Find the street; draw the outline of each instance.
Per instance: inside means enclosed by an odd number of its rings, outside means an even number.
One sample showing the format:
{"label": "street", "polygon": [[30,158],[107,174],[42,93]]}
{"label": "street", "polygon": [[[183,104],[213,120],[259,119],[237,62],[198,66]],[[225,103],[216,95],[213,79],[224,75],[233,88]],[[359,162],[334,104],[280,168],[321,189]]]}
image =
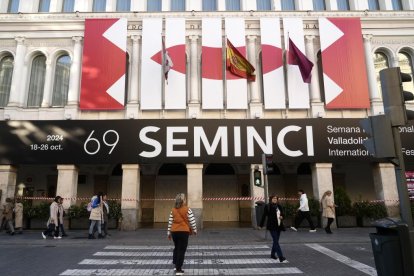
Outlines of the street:
{"label": "street", "polygon": [[[334,229],[334,235],[327,235],[320,229],[315,233],[310,233],[305,229],[301,229],[297,232],[290,231],[282,232],[280,242],[285,256],[289,262],[281,263],[270,258],[271,238],[269,234],[264,241],[265,230],[253,230],[249,228],[226,228],[224,229],[206,229],[195,236],[191,236],[184,266],[185,275],[344,275],[376,275],[374,260],[368,234],[376,230],[367,228]],[[28,231],[21,235],[10,236],[0,232],[0,270],[2,275],[174,275],[173,267],[171,263],[173,243],[167,240],[165,229],[141,229],[133,232],[121,232],[113,230],[110,238],[99,240],[88,240],[86,231],[68,231],[69,237],[58,240],[51,239],[43,240],[39,231]]]}

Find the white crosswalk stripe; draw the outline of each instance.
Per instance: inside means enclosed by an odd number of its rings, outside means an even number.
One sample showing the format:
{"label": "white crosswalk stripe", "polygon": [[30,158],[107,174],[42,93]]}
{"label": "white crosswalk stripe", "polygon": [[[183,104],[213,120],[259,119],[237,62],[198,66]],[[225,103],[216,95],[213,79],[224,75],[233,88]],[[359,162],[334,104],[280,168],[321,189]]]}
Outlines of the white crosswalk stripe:
{"label": "white crosswalk stripe", "polygon": [[[207,245],[193,245],[188,247],[183,268],[186,275],[275,275],[302,274],[303,272],[295,267],[289,267],[289,264],[281,263],[268,257],[271,249],[265,245],[219,245],[215,246]],[[88,258],[81,261],[75,268],[66,270],[59,275],[171,275],[175,275],[172,263],[173,246],[125,246],[111,245],[93,254],[93,258]]]}

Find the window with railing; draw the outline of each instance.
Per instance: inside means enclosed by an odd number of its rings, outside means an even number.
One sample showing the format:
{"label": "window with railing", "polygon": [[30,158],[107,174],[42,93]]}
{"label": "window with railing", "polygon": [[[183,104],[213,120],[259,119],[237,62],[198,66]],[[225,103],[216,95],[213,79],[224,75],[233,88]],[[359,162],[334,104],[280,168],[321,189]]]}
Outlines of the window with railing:
{"label": "window with railing", "polygon": [[378,0],[368,0],[368,9],[371,10],[379,10],[379,4]]}
{"label": "window with railing", "polygon": [[67,55],[63,55],[58,58],[56,63],[53,89],[52,106],[65,106],[67,103],[68,94],[69,86],[70,71],[71,61],[70,57]]}
{"label": "window with railing", "polygon": [[339,10],[350,10],[349,0],[337,0],[338,11]]}
{"label": "window with railing", "polygon": [[272,9],[271,2],[271,0],[256,0],[257,8],[258,11],[267,11]]}
{"label": "window with railing", "polygon": [[313,10],[316,11],[321,11],[326,10],[325,0],[313,0]]}
{"label": "window with railing", "polygon": [[185,0],[171,0],[171,11],[185,11]]}
{"label": "window with railing", "polygon": [[401,0],[392,0],[393,11],[394,10],[403,10],[403,6]]}
{"label": "window with railing", "polygon": [[43,98],[43,94],[45,82],[46,61],[46,57],[43,55],[39,55],[33,59],[31,69],[30,80],[28,92],[27,107],[40,107]]}
{"label": "window with railing", "polygon": [[17,0],[9,0],[7,12],[10,13],[18,13],[19,6],[19,2],[21,1]]}
{"label": "window with railing", "polygon": [[75,0],[63,0],[62,8],[62,12],[74,12],[74,8]]}
{"label": "window with railing", "polygon": [[131,11],[131,0],[117,0],[116,11],[123,12],[127,11]]}
{"label": "window with railing", "polygon": [[94,0],[93,3],[92,11],[95,12],[102,12],[106,11],[106,0]]}
{"label": "window with railing", "polygon": [[399,66],[401,71],[402,72],[408,74],[411,76],[411,82],[403,82],[403,88],[405,91],[414,92],[413,73],[413,69],[412,58],[407,52],[403,51],[402,51],[398,53]]}
{"label": "window with railing", "polygon": [[389,68],[389,62],[388,57],[385,53],[378,51],[374,53],[374,65],[376,74],[377,86],[379,94],[379,97],[383,98],[382,97],[382,90],[380,81],[380,77],[379,72],[384,69]]}
{"label": "window with railing", "polygon": [[161,0],[147,0],[147,11],[150,12],[158,12],[162,11],[162,4]]}
{"label": "window with railing", "polygon": [[241,9],[240,0],[226,0],[226,10],[229,11],[240,11]]}
{"label": "window with railing", "polygon": [[281,3],[281,7],[283,11],[290,11],[295,10],[295,1],[293,0],[282,0]]}
{"label": "window with railing", "polygon": [[217,0],[203,0],[202,3],[202,10],[205,11],[217,11]]}
{"label": "window with railing", "polygon": [[0,59],[0,108],[3,107],[7,106],[9,99],[10,94],[12,77],[13,73],[13,67],[14,61],[13,56],[9,55],[5,56]]}

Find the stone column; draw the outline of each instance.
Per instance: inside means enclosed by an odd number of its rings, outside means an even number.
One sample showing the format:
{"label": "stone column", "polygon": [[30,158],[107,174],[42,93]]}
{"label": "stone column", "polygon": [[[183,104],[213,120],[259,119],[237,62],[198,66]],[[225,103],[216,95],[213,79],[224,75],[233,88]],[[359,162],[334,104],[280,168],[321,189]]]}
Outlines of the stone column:
{"label": "stone column", "polygon": [[14,166],[10,165],[0,165],[0,190],[2,191],[1,202],[0,208],[2,209],[6,198],[14,198],[16,186],[16,182],[17,170]]}
{"label": "stone column", "polygon": [[141,210],[139,201],[140,199],[140,168],[138,164],[125,164],[121,166],[123,170],[122,183],[122,199],[121,206],[123,219],[121,228],[124,230],[136,230],[140,221],[141,217]]}
{"label": "stone column", "polygon": [[199,76],[198,71],[199,73],[198,67],[200,63],[198,57],[198,45],[199,37],[200,36],[196,35],[189,36],[190,42],[190,68],[191,72],[190,77],[190,100],[188,106],[188,118],[198,118],[201,111],[200,108],[199,85]]}
{"label": "stone column", "polygon": [[[316,200],[320,201],[322,197],[324,192],[328,190],[332,191],[332,197],[334,197],[333,191],[332,168],[332,163],[315,163],[311,165],[312,173],[312,177],[313,195]],[[322,226],[326,225],[325,219],[322,220]],[[334,222],[331,226],[331,228],[335,228],[336,224]]]}
{"label": "stone column", "polygon": [[[247,35],[248,44],[247,42],[248,58],[249,62],[256,68],[258,68],[257,64],[256,51],[255,47],[256,39],[257,37],[253,35],[249,35],[248,37]],[[250,91],[251,97],[251,102],[254,103],[258,103],[261,101],[260,100],[257,81],[253,82],[249,82]]]}
{"label": "stone column", "polygon": [[203,228],[203,168],[203,164],[187,164],[187,204],[192,210],[194,214],[196,221],[198,230]]}
{"label": "stone column", "polygon": [[131,77],[130,98],[128,99],[128,103],[134,103],[134,104],[138,103],[138,87],[139,65],[139,41],[141,37],[140,35],[131,35],[132,44],[132,48],[131,69],[131,74],[130,79]]}
{"label": "stone column", "polygon": [[83,37],[77,36],[71,38],[75,41],[74,47],[74,51],[72,63],[70,69],[70,76],[68,94],[68,105],[76,105],[76,107],[79,103],[80,87],[81,63],[82,53],[82,41]]}
{"label": "stone column", "polygon": [[399,199],[396,180],[395,171],[394,165],[387,163],[378,163],[373,169],[373,176],[376,195],[376,199],[384,200],[386,208],[387,208],[388,216],[393,217],[399,216],[399,212],[398,199]]}
{"label": "stone column", "polygon": [[57,187],[56,192],[56,196],[60,196],[64,198],[63,205],[64,209],[68,209],[71,206],[76,204],[77,193],[78,181],[78,177],[79,169],[74,165],[57,165],[58,172]]}
{"label": "stone column", "polygon": [[369,90],[369,94],[371,103],[372,111],[372,115],[377,115],[384,112],[383,105],[378,93],[377,84],[376,73],[373,59],[371,41],[373,36],[369,34],[367,35],[363,35],[364,47],[366,65],[367,69],[367,73]]}
{"label": "stone column", "polygon": [[15,39],[17,43],[15,59],[14,60],[13,75],[14,77],[12,78],[10,94],[8,106],[12,107],[16,107],[20,105],[19,100],[20,102],[20,94],[24,92],[22,91],[23,83],[21,78],[20,78],[23,74],[24,65],[24,61],[26,53],[26,45],[24,44],[25,38],[23,37],[16,37]]}
{"label": "stone column", "polygon": [[52,63],[50,59],[46,60],[45,82],[44,88],[44,92],[42,100],[41,107],[50,107],[51,105],[52,85],[53,74],[52,67]]}
{"label": "stone column", "polygon": [[254,172],[256,168],[261,171],[262,186],[264,183],[263,167],[262,164],[253,164],[251,165],[250,174],[250,185],[251,197],[253,198],[251,201],[251,215],[252,227],[256,229],[259,225],[257,223],[257,219],[262,219],[256,217],[256,207],[255,209],[256,204],[254,204],[258,201],[262,201],[265,202],[264,196],[264,189],[263,187],[259,187],[254,185]]}
{"label": "stone column", "polygon": [[319,79],[318,66],[316,55],[314,48],[314,43],[316,36],[312,35],[305,35],[305,46],[306,54],[309,59],[314,65],[311,73],[312,75],[310,87],[310,96],[311,105],[312,117],[316,118],[317,117],[324,117],[325,114],[324,103],[322,103],[319,83]]}

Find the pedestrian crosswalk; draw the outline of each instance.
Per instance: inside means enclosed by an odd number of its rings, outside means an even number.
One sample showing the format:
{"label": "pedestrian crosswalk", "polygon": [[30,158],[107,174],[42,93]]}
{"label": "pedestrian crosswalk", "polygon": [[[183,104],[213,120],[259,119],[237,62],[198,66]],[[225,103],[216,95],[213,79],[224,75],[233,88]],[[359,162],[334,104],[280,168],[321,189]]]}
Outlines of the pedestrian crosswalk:
{"label": "pedestrian crosswalk", "polygon": [[[296,267],[292,267],[287,263],[281,263],[276,260],[269,258],[270,248],[265,245],[220,245],[216,246],[204,245],[194,245],[188,247],[183,268],[186,275],[279,275],[302,274],[303,272]],[[118,246],[112,245],[106,247],[102,250],[95,253],[89,258],[82,260],[75,268],[66,270],[59,275],[175,275],[172,263],[173,246]]]}

